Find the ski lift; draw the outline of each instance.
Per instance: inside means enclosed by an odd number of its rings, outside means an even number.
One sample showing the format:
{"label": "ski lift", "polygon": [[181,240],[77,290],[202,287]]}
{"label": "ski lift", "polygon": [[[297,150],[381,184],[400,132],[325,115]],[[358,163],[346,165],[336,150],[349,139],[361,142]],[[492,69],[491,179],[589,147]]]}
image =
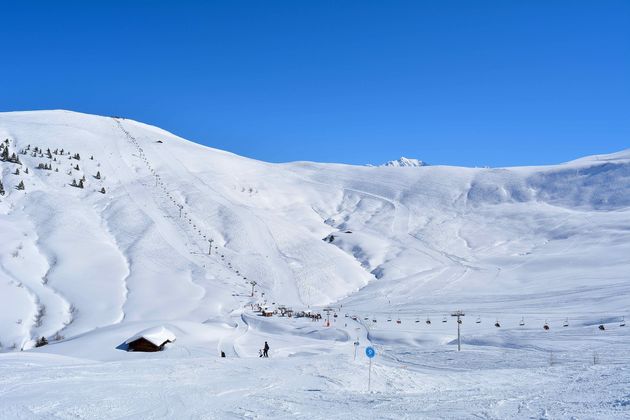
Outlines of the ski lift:
{"label": "ski lift", "polygon": [[498,319],[497,319],[494,325],[495,327],[500,328],[501,325],[500,324]]}
{"label": "ski lift", "polygon": [[525,324],[524,317],[522,317],[521,321],[519,323],[520,326],[524,326]]}
{"label": "ski lift", "polygon": [[625,325],[625,317],[626,316],[622,317],[622,320],[619,326],[621,327],[625,327],[626,323]]}
{"label": "ski lift", "polygon": [[600,324],[598,328],[600,329],[598,330],[604,331],[605,329],[605,328],[604,324]]}
{"label": "ski lift", "polygon": [[447,318],[445,315],[442,320],[442,323],[447,323]]}
{"label": "ski lift", "polygon": [[476,323],[479,324],[481,323],[481,318],[479,317],[477,317]]}
{"label": "ski lift", "polygon": [[543,327],[544,330],[548,331],[550,328],[547,322],[547,321],[546,319]]}
{"label": "ski lift", "polygon": [[431,321],[429,317],[428,316],[425,322],[427,325],[431,325]]}
{"label": "ski lift", "polygon": [[569,325],[569,323],[568,318],[566,318],[563,324],[563,327],[568,327]]}

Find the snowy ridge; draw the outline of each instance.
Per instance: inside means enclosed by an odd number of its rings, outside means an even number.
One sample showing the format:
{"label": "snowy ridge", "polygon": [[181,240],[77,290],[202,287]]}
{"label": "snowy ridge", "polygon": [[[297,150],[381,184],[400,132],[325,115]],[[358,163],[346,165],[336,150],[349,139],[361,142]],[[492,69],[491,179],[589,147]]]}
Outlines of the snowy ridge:
{"label": "snowy ridge", "polygon": [[399,159],[386,162],[387,163],[380,165],[386,167],[418,167],[427,166],[427,163],[417,159],[413,159],[404,157],[399,158]]}

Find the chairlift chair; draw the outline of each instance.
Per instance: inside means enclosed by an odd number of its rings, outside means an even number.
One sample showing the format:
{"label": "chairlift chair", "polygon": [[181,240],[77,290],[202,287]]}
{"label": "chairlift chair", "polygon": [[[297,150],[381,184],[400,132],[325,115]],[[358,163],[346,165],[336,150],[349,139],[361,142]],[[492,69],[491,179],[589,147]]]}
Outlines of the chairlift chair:
{"label": "chairlift chair", "polygon": [[377,323],[377,319],[375,318],[373,318],[372,321],[373,323]]}
{"label": "chairlift chair", "polygon": [[431,321],[429,317],[427,317],[426,321],[425,321],[427,325],[431,325]]}
{"label": "chairlift chair", "polygon": [[392,320],[391,313],[388,317],[387,322],[391,322]]}
{"label": "chairlift chair", "polygon": [[600,329],[598,330],[604,331],[605,329],[605,328],[604,324],[600,324],[598,328]]}
{"label": "chairlift chair", "polygon": [[401,320],[399,317],[396,322],[397,324],[401,324]]}
{"label": "chairlift chair", "polygon": [[547,331],[547,330],[551,329],[550,328],[548,324],[546,319],[544,324],[543,329]]}
{"label": "chairlift chair", "polygon": [[497,319],[494,325],[495,327],[500,328],[501,325],[500,324],[498,319]]}
{"label": "chairlift chair", "polygon": [[524,326],[525,325],[524,318],[523,316],[521,320],[519,323],[520,326]]}
{"label": "chairlift chair", "polygon": [[478,315],[476,322],[478,324],[482,323],[481,322],[481,319]]}
{"label": "chairlift chair", "polygon": [[445,315],[442,320],[442,323],[447,323],[447,318]]}
{"label": "chairlift chair", "polygon": [[415,323],[420,323],[420,319],[418,318],[416,318]]}
{"label": "chairlift chair", "polygon": [[626,323],[625,325],[625,317],[626,316],[622,317],[622,320],[619,326],[621,327],[625,327]]}
{"label": "chairlift chair", "polygon": [[563,324],[563,327],[568,327],[569,325],[569,323],[568,318],[566,318]]}

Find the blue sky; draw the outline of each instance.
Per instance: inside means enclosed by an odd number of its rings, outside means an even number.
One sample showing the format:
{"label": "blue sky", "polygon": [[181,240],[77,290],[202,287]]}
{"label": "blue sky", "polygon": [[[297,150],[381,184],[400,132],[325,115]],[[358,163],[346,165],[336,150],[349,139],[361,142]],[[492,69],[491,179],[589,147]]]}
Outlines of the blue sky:
{"label": "blue sky", "polygon": [[630,147],[630,1],[509,1],[241,1],[201,2],[117,1],[61,2],[4,2],[1,8],[0,111],[62,108],[104,115],[120,115],[153,124],[200,143],[259,159],[276,162],[306,160],[363,164],[381,162],[402,156],[415,157],[436,164],[504,166],[555,163],[590,154],[610,152]]}

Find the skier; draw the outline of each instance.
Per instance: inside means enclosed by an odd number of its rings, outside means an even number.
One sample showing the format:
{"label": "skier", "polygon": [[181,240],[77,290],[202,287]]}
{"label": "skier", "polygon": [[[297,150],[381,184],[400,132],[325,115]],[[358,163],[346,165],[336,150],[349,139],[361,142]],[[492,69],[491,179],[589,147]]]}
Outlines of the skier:
{"label": "skier", "polygon": [[267,342],[265,341],[264,347],[263,350],[263,356],[265,357],[269,357],[268,354],[268,352],[270,348]]}

